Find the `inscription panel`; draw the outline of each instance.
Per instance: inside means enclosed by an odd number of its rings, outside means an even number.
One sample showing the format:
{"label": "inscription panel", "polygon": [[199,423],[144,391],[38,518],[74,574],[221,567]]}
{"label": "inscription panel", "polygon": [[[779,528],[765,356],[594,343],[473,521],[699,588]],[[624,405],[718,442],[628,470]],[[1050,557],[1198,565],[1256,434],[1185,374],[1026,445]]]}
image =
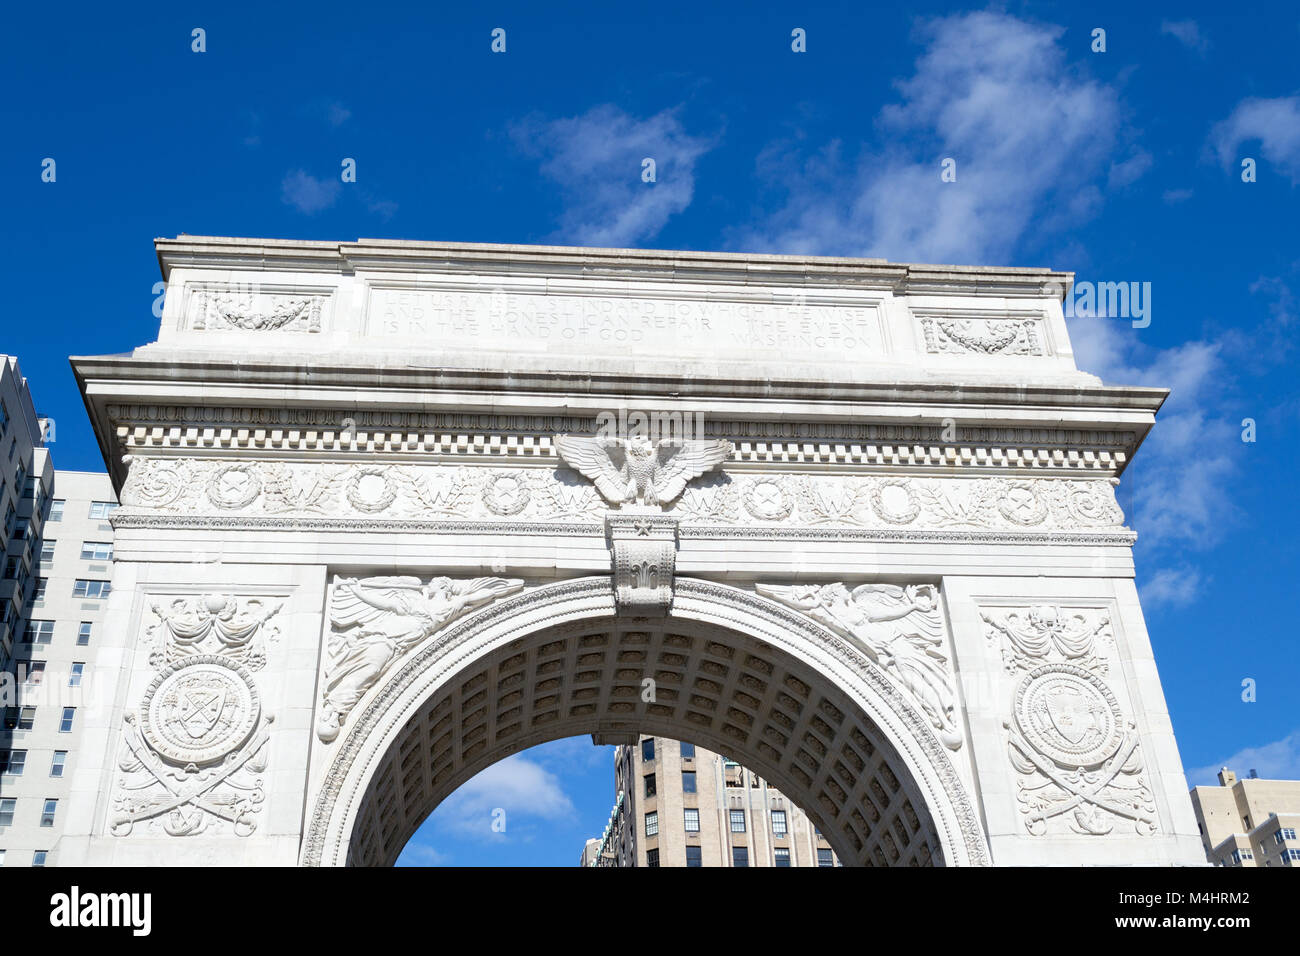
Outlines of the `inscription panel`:
{"label": "inscription panel", "polygon": [[525,292],[375,288],[371,290],[365,327],[367,337],[514,351],[569,351],[625,353],[632,346],[641,354],[771,357],[789,360],[792,355],[846,363],[885,356],[886,348],[879,302],[852,305],[803,302],[796,295],[768,301],[548,294]]}

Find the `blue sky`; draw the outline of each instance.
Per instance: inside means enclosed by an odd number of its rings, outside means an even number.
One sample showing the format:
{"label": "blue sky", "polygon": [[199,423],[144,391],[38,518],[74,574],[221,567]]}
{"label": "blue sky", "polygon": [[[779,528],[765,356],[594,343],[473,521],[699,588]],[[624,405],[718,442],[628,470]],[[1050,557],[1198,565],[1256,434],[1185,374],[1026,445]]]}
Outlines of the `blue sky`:
{"label": "blue sky", "polygon": [[[0,240],[8,310],[0,350],[18,354],[42,411],[56,418],[59,468],[103,468],[67,363],[67,355],[123,352],[155,338],[153,237],[188,233],[330,239],[384,237],[875,255],[899,260],[1042,266],[1076,271],[1080,280],[1151,282],[1152,324],[1139,330],[1123,319],[1079,318],[1070,325],[1081,365],[1111,383],[1164,385],[1175,391],[1120,491],[1137,543],[1138,581],[1184,761],[1196,783],[1224,762],[1268,776],[1300,777],[1300,715],[1293,698],[1300,658],[1292,625],[1281,619],[1296,579],[1294,339],[1300,278],[1300,78],[1294,66],[1300,21],[1295,5],[1181,4],[1176,11],[1128,4],[1011,3],[1000,7],[840,4],[498,4],[482,11],[407,5],[316,5],[217,4],[13,6],[0,33],[4,149],[0,151]],[[613,794],[609,751],[563,741],[511,759],[438,810],[406,854],[414,862],[573,863],[585,835],[600,832]],[[546,795],[531,813],[521,795],[502,836],[483,822],[488,793]],[[642,157],[656,158],[657,183],[640,182]],[[940,183],[941,158],[957,160],[957,182]],[[807,53],[790,51],[792,28],[807,30]],[[343,158],[356,159],[357,182],[339,182]],[[492,28],[506,29],[506,53],[490,52]],[[191,52],[192,28],[206,30],[206,53]],[[1256,160],[1256,182],[1242,182],[1241,159]],[[1095,27],[1106,29],[1106,52],[1091,51]],[[1242,419],[1255,420],[1257,441],[1242,442]],[[55,159],[56,181],[41,182],[44,158]],[[1240,699],[1246,678],[1257,682],[1255,702]]]}

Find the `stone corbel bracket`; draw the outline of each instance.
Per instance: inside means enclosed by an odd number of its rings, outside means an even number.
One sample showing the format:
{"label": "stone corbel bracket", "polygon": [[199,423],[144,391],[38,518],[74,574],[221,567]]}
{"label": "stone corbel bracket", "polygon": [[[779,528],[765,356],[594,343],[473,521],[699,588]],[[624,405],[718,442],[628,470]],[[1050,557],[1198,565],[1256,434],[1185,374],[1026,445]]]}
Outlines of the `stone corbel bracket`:
{"label": "stone corbel bracket", "polygon": [[618,615],[637,616],[665,616],[672,605],[677,543],[678,518],[655,509],[640,510],[626,506],[619,511],[607,513],[605,521],[607,538],[611,554],[616,608]]}

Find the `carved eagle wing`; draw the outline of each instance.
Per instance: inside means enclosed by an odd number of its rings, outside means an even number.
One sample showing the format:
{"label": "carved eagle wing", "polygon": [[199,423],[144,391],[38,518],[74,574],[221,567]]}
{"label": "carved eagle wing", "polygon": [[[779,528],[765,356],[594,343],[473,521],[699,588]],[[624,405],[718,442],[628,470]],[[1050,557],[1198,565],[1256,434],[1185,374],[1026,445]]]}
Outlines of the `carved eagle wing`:
{"label": "carved eagle wing", "polygon": [[615,440],[559,435],[554,440],[555,448],[563,461],[592,481],[603,497],[615,505],[627,499],[627,484],[625,455],[619,442]]}
{"label": "carved eagle wing", "polygon": [[689,481],[701,475],[730,458],[733,448],[731,442],[721,439],[709,440],[661,441],[657,449],[659,461],[654,480],[655,494],[659,502],[666,504],[672,502],[682,492]]}

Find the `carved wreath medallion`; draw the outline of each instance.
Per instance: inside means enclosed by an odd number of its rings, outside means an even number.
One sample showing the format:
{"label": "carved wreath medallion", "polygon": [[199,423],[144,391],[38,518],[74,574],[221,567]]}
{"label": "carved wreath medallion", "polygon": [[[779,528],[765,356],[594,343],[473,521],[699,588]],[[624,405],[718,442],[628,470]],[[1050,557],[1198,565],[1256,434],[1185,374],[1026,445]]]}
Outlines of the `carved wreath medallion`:
{"label": "carved wreath medallion", "polygon": [[1118,702],[1108,687],[1095,675],[1086,669],[1068,664],[1053,663],[1040,666],[1027,674],[1017,687],[1014,709],[1017,725],[1027,741],[1040,753],[1066,767],[1092,767],[1103,763],[1118,751],[1124,739],[1124,718]]}
{"label": "carved wreath medallion", "polygon": [[509,470],[495,472],[488,476],[484,484],[483,499],[485,505],[494,515],[509,516],[518,514],[526,508],[531,496],[529,485],[526,476]]}
{"label": "carved wreath medallion", "polygon": [[780,521],[790,517],[795,501],[778,478],[756,478],[746,483],[742,499],[746,510],[756,519],[770,521]]}
{"label": "carved wreath medallion", "polygon": [[251,465],[240,463],[232,463],[219,468],[208,481],[207,492],[209,500],[217,507],[227,510],[237,510],[248,506],[257,498],[261,490],[261,482]]}
{"label": "carved wreath medallion", "polygon": [[1002,516],[1012,523],[1023,526],[1034,526],[1042,523],[1048,516],[1048,505],[1030,482],[1018,481],[1009,484],[997,501],[997,507]]}
{"label": "carved wreath medallion", "polygon": [[358,511],[369,514],[379,513],[388,509],[397,498],[397,488],[391,476],[389,468],[380,466],[359,466],[348,479],[345,492],[348,502]]}
{"label": "carved wreath medallion", "polygon": [[140,728],[144,739],[160,755],[176,764],[201,766],[219,761],[240,748],[248,739],[257,725],[261,711],[260,698],[249,673],[241,666],[219,655],[201,655],[174,664],[158,675],[147,690],[141,707]]}
{"label": "carved wreath medallion", "polygon": [[920,507],[911,489],[909,479],[901,478],[886,478],[876,483],[871,493],[871,501],[874,512],[884,521],[891,524],[909,524],[920,514]]}

